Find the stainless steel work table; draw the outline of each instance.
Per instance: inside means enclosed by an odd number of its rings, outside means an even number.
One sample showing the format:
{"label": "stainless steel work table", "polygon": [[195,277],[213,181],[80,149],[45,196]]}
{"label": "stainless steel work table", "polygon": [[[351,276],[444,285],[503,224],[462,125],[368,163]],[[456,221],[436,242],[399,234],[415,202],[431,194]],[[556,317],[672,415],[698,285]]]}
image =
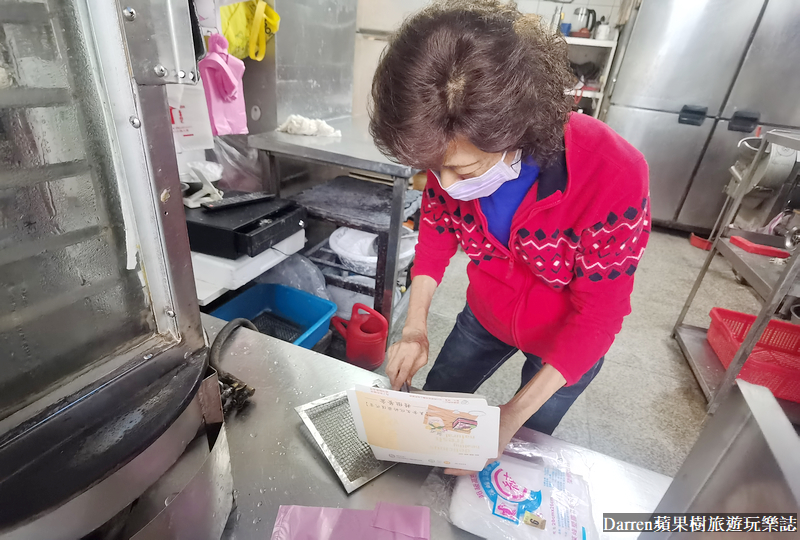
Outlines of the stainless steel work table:
{"label": "stainless steel work table", "polygon": [[[328,462],[305,432],[305,427],[293,407],[351,388],[356,383],[369,385],[379,377],[372,373],[339,361],[249,330],[241,329],[236,331],[224,349],[221,368],[237,376],[256,389],[252,402],[244,411],[228,420],[227,427],[237,504],[223,539],[232,540],[269,539],[279,505],[299,505],[372,509],[378,500],[411,505],[420,504],[422,484],[431,470],[427,467],[399,464],[348,496]],[[568,443],[560,443],[571,470],[587,479],[591,487],[593,511],[598,530],[603,512],[652,512],[670,483],[671,478]],[[477,538],[453,526],[432,512],[431,537],[436,540]],[[225,322],[203,314],[203,323],[211,340]],[[517,436],[534,442],[554,443],[552,438],[523,428]],[[630,533],[601,533],[602,539],[630,540]]]}
{"label": "stainless steel work table", "polygon": [[[274,131],[252,135],[248,139],[249,146],[259,150],[264,177],[271,179],[272,185],[268,187],[274,192],[279,193],[280,172],[277,158],[286,158],[343,167],[371,178],[381,178],[392,181],[391,201],[386,242],[386,255],[380,250],[375,289],[375,309],[382,313],[391,324],[395,282],[397,277],[398,255],[403,217],[405,192],[408,186],[408,181],[417,171],[413,168],[390,161],[376,147],[368,131],[369,118],[364,114],[328,121],[333,128],[341,131],[341,137],[325,137],[294,135]],[[382,236],[382,231],[350,225],[344,217],[337,220],[334,215],[318,216],[338,224],[375,232]],[[314,208],[309,208],[309,212],[314,215]],[[357,286],[351,289],[361,292]]]}

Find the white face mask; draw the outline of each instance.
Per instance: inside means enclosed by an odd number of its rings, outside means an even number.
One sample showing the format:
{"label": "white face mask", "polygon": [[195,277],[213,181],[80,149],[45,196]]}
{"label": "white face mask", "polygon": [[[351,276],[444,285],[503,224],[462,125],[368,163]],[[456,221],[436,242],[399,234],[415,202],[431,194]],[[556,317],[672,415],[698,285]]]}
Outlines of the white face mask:
{"label": "white face mask", "polygon": [[437,171],[432,171],[441,186],[452,198],[463,201],[467,201],[491,195],[504,183],[518,178],[521,170],[521,150],[517,150],[511,166],[504,161],[508,152],[504,152],[500,160],[487,171],[479,176],[456,181],[449,187],[442,186],[440,175]]}

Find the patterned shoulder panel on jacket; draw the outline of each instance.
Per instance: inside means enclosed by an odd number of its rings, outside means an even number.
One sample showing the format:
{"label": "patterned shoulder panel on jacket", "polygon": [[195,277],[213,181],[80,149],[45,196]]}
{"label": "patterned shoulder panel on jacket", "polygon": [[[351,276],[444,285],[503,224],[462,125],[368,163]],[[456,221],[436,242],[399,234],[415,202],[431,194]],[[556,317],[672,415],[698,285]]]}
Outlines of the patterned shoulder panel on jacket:
{"label": "patterned shoulder panel on jacket", "polygon": [[587,277],[593,283],[605,279],[613,280],[624,274],[633,275],[646,245],[650,227],[649,200],[644,198],[640,208],[630,207],[619,215],[614,212],[609,213],[605,222],[599,222],[585,230],[576,232],[572,229],[546,231],[542,229],[532,231],[522,228],[512,240],[514,251],[531,269],[535,274],[555,290],[559,290],[571,283],[573,279]]}
{"label": "patterned shoulder panel on jacket", "polygon": [[639,208],[632,206],[620,213],[610,212],[604,222],[599,222],[585,231],[582,236],[583,249],[577,258],[576,275],[579,279],[585,277],[590,281],[615,280],[622,276],[633,276],[638,266],[648,240],[651,226],[649,200],[644,198]]}
{"label": "patterned shoulder panel on jacket", "polygon": [[460,243],[464,251],[470,258],[473,263],[477,265],[484,261],[488,261],[495,257],[506,258],[492,243],[479,225],[477,220],[473,214],[469,213],[462,215],[460,206],[451,215],[456,237]]}
{"label": "patterned shoulder panel on jacket", "polygon": [[431,188],[427,188],[424,195],[421,207],[421,219],[430,225],[440,234],[447,232],[454,232],[452,221],[447,207],[445,198],[441,195],[437,195],[435,190]]}
{"label": "patterned shoulder panel on jacket", "polygon": [[462,215],[462,208],[469,208],[470,204],[452,203],[448,206],[448,201],[443,194],[429,185],[423,193],[423,199],[421,207],[421,222],[441,235],[448,233],[453,234],[473,263],[478,265],[495,257],[507,259],[505,255],[491,243],[479,223],[477,217],[468,210]]}
{"label": "patterned shoulder panel on jacket", "polygon": [[549,231],[541,229],[530,231],[525,228],[521,228],[516,236],[512,238],[514,254],[527,264],[535,275],[540,278],[553,288],[558,290],[569,284],[573,277],[575,254],[580,242],[580,238],[571,227],[564,230],[556,229]]}

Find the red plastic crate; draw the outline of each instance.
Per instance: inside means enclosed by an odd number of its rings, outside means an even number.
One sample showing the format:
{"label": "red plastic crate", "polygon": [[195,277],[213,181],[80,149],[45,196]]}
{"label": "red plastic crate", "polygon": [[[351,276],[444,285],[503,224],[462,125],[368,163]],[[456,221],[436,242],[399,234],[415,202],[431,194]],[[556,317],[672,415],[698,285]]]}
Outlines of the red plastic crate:
{"label": "red plastic crate", "polygon": [[[768,387],[777,398],[800,403],[800,325],[776,320],[770,321],[761,338],[742,368],[739,378],[751,383]],[[710,312],[711,323],[707,336],[708,342],[717,354],[724,367],[728,367],[757,316],[714,307]]]}

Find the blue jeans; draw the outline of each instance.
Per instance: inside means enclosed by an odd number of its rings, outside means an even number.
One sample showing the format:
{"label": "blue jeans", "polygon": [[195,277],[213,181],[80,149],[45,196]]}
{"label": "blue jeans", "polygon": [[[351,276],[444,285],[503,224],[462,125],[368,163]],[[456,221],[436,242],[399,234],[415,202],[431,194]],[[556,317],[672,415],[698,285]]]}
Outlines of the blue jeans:
{"label": "blue jeans", "polygon": [[[516,353],[518,349],[500,340],[491,334],[479,323],[468,304],[457,318],[455,326],[448,337],[426,380],[423,390],[473,393],[507,360]],[[599,372],[604,360],[602,357],[579,381],[572,385],[561,387],[524,425],[528,428],[548,434],[552,433],[572,404]],[[520,389],[525,386],[542,367],[542,358],[525,352],[526,360],[522,369]]]}

